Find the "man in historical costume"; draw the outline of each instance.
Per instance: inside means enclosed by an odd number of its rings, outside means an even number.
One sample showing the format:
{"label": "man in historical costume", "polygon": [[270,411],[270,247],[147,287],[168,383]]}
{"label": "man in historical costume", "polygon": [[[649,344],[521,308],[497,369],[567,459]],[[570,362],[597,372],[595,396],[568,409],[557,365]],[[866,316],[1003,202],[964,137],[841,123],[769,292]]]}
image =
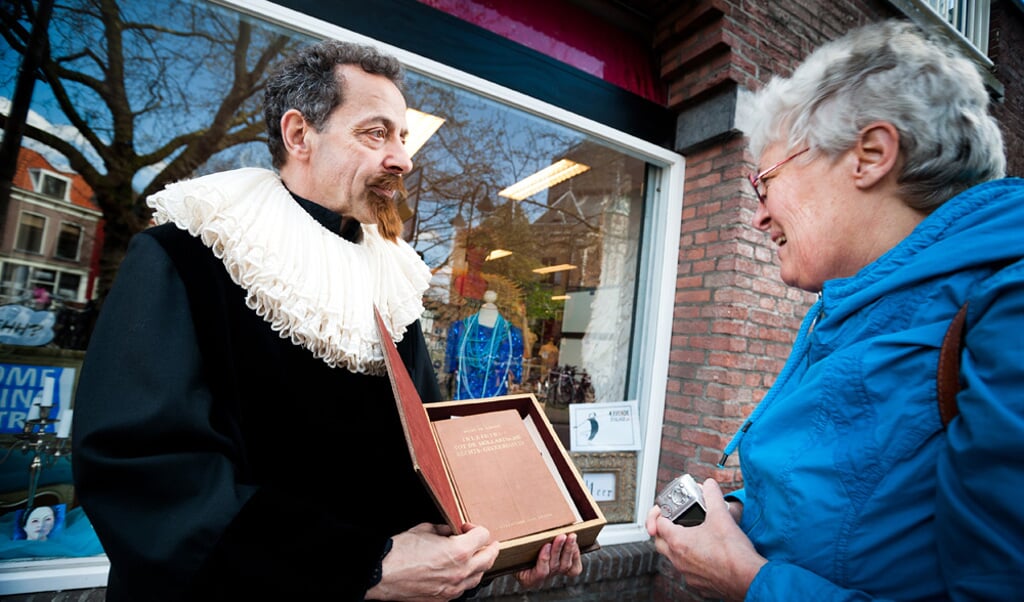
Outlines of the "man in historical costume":
{"label": "man in historical costume", "polygon": [[[265,104],[271,154],[276,170],[242,169],[179,182],[148,199],[158,225],[135,236],[102,311],[81,374],[74,419],[74,471],[78,495],[111,561],[107,599],[179,600],[322,596],[339,599],[448,600],[473,590],[497,557],[498,545],[482,526],[452,536],[411,464],[374,323],[374,306],[380,311],[423,401],[440,398],[418,320],[431,271],[402,239],[395,203],[404,193],[401,176],[413,167],[403,144],[406,128],[400,64],[369,47],[329,41],[311,46],[284,63],[268,83]],[[533,587],[552,574],[578,575],[582,569],[575,537],[559,536],[542,549],[535,566],[517,575],[524,586]]]}

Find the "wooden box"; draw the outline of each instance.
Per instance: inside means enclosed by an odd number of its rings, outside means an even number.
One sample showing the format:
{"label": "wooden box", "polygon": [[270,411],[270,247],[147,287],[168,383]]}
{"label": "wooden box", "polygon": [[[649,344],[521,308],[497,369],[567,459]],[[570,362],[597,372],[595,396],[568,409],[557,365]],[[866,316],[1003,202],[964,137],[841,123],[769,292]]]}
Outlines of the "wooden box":
{"label": "wooden box", "polygon": [[414,468],[422,478],[448,524],[457,533],[461,533],[464,520],[460,512],[454,489],[436,440],[431,422],[462,416],[513,409],[523,418],[531,417],[564,485],[582,520],[573,524],[500,542],[499,556],[485,578],[533,567],[542,546],[561,533],[575,533],[581,551],[585,553],[600,549],[596,539],[607,521],[536,399],[531,393],[488,398],[423,404],[379,315],[378,326],[381,332],[387,367]]}
{"label": "wooden box", "polygon": [[[455,415],[469,415],[510,409],[514,409],[524,418],[531,417],[554,462],[560,477],[581,517],[582,522],[500,542],[500,554],[488,576],[533,567],[541,547],[560,533],[576,533],[579,546],[584,553],[598,549],[597,536],[607,522],[602,512],[586,487],[581,476],[544,413],[540,405],[531,393],[498,397],[423,404],[430,422],[447,419]],[[426,474],[420,464],[421,458],[429,453],[417,448],[414,457],[414,463],[421,474]],[[451,489],[450,479],[445,474],[445,481],[437,483],[437,487]],[[457,505],[452,516],[459,517]]]}

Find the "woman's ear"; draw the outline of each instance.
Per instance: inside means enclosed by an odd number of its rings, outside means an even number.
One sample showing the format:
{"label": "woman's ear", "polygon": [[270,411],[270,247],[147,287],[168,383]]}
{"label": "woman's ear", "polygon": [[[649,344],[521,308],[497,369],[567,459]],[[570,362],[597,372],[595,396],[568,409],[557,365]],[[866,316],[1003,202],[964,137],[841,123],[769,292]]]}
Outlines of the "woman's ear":
{"label": "woman's ear", "polygon": [[281,128],[283,144],[289,156],[299,158],[308,157],[310,151],[307,136],[312,130],[312,129],[306,121],[302,113],[295,109],[291,109],[284,113],[281,119]]}
{"label": "woman's ear", "polygon": [[899,158],[899,132],[891,123],[880,121],[870,124],[862,129],[857,142],[853,149],[856,160],[856,171],[854,175],[855,182],[859,188],[864,189],[872,187],[893,173]]}

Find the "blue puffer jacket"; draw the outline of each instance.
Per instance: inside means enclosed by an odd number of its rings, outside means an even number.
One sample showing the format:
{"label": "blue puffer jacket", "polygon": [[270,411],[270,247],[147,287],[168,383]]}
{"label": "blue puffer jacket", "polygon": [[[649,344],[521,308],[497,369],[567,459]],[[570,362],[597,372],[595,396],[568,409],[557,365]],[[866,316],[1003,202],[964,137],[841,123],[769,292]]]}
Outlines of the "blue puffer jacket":
{"label": "blue puffer jacket", "polygon": [[[1024,600],[1024,179],[1008,178],[978,186],[948,201],[920,224],[904,241],[853,277],[826,282],[820,298],[806,318],[783,372],[727,451],[738,445],[745,488],[731,494],[745,502],[741,526],[768,561],[748,590],[747,600]],[[961,372],[960,415],[943,430],[937,406],[936,379],[939,349],[950,320],[964,301],[969,301]]]}

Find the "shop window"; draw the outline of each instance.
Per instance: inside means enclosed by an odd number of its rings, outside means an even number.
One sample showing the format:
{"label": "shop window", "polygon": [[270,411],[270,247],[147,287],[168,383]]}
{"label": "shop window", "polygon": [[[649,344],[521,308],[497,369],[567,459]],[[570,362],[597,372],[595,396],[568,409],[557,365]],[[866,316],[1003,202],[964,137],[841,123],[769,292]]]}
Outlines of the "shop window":
{"label": "shop window", "polygon": [[16,250],[39,255],[43,254],[43,245],[46,222],[46,218],[41,215],[23,212],[20,217],[15,247]]}
{"label": "shop window", "polygon": [[77,300],[81,299],[81,288],[83,280],[83,276],[79,274],[68,272],[58,272],[56,291],[57,296],[65,300]]}
{"label": "shop window", "polygon": [[55,251],[55,256],[62,259],[74,260],[78,259],[83,230],[80,225],[65,222],[61,224]]}
{"label": "shop window", "polygon": [[[623,361],[635,312],[633,293],[638,267],[645,161],[615,149],[578,130],[540,118],[419,73],[411,73],[408,86],[409,105],[426,114],[438,116],[444,121],[413,159],[420,184],[410,201],[419,217],[408,238],[437,273],[426,299],[434,314],[430,348],[437,351],[438,378],[451,398],[478,397],[526,391],[545,397],[550,375],[537,356],[547,338],[562,343],[562,321],[570,291],[591,290],[588,307],[593,320],[580,328],[578,341],[560,354],[560,364],[588,371],[594,382],[594,401],[624,400],[628,395],[628,361]],[[484,335],[476,319],[491,290],[499,315],[513,328],[504,348],[483,348]],[[507,368],[505,381],[484,385],[481,379],[490,371],[469,369],[487,361]],[[566,421],[562,412],[549,414],[554,423]],[[569,164],[573,173],[550,173]],[[490,135],[494,129],[508,135]]]}
{"label": "shop window", "polygon": [[6,260],[0,272],[0,304],[9,303],[27,303],[35,289],[40,288],[57,297],[62,301],[81,301],[83,293],[82,287],[86,278],[84,273],[36,267],[26,264]]}
{"label": "shop window", "polygon": [[[572,404],[632,403],[639,409],[640,432],[659,432],[667,362],[673,296],[682,192],[682,159],[676,154],[519,94],[457,73],[423,59],[403,54],[408,70],[406,85],[411,133],[414,169],[407,177],[408,199],[399,212],[407,218],[404,236],[436,274],[425,296],[424,332],[440,384],[450,399],[471,395],[534,394],[568,449],[572,434]],[[642,525],[646,502],[638,501],[638,490],[654,486],[658,449],[646,450],[639,443],[627,451],[615,450],[615,456],[588,455],[579,465],[614,481],[602,483],[622,530],[608,529],[609,543],[646,540]],[[358,39],[350,33],[299,14],[283,18],[275,8],[273,24],[260,21],[249,7],[239,8],[258,29],[279,32],[300,21],[308,39],[330,37]],[[220,152],[198,171],[205,172],[247,166],[270,167],[269,155],[263,145],[249,145]],[[18,232],[18,248],[41,254],[45,218],[23,213]],[[62,258],[78,257],[82,231],[62,226],[56,252]],[[205,118],[197,110],[175,122],[161,122],[153,130],[173,137]],[[174,14],[170,0],[122,0],[121,6],[137,5],[144,15]],[[185,48],[166,47],[166,52],[183,60],[188,71],[217,66]],[[81,288],[75,274],[54,271],[47,283],[58,295]],[[33,286],[40,274],[4,266],[4,284]],[[501,378],[485,387],[472,366],[495,361],[502,369]],[[231,1],[196,5],[217,14],[218,22],[232,15]],[[62,582],[64,589],[102,584],[106,576],[95,573],[77,583]],[[499,325],[503,343],[486,348],[478,342]],[[39,591],[48,587],[26,584],[20,591]],[[230,81],[213,73],[209,82]]]}
{"label": "shop window", "polygon": [[29,276],[32,269],[28,266],[23,264],[11,262],[4,262],[0,277],[0,304],[16,303],[31,292],[28,287]]}

